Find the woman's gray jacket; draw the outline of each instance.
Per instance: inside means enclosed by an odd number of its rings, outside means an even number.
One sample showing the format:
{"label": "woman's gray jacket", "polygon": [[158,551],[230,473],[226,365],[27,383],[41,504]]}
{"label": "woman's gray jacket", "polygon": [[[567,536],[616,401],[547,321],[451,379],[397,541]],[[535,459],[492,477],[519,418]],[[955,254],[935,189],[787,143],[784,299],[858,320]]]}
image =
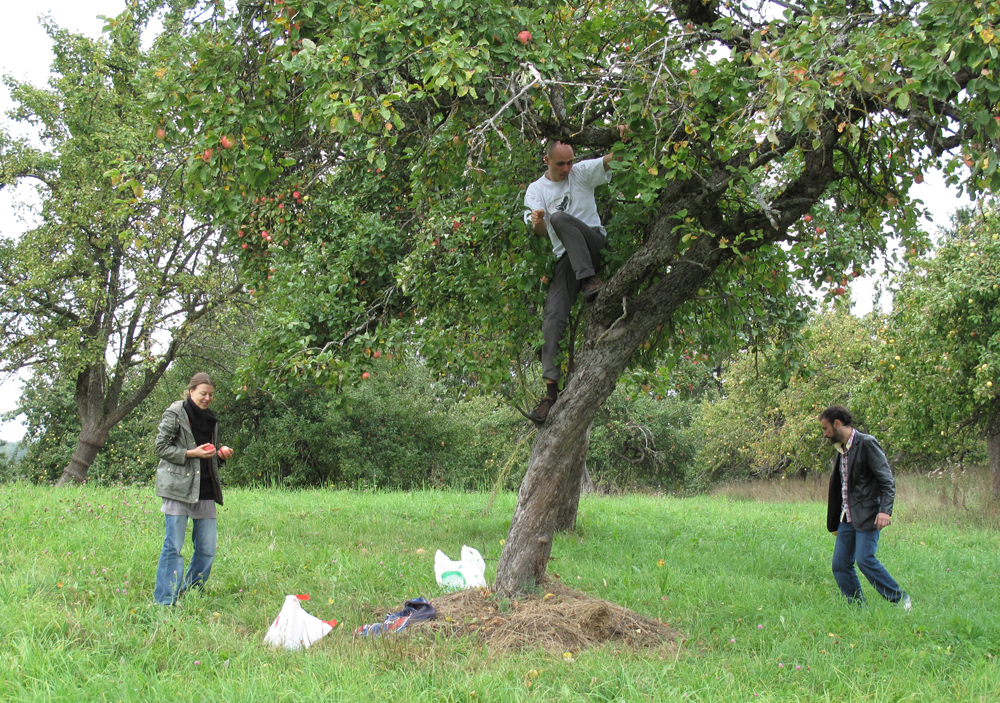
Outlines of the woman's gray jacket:
{"label": "woman's gray jacket", "polygon": [[[197,447],[187,414],[183,408],[184,400],[178,400],[170,405],[163,415],[158,430],[156,441],[156,452],[160,459],[156,476],[156,495],[186,503],[198,503],[201,485],[201,459],[197,457],[186,457],[186,451]],[[219,505],[223,503],[221,485],[219,478],[220,461],[217,455],[211,458],[212,478],[215,489],[215,500]],[[212,443],[218,448],[218,425],[215,426]]]}

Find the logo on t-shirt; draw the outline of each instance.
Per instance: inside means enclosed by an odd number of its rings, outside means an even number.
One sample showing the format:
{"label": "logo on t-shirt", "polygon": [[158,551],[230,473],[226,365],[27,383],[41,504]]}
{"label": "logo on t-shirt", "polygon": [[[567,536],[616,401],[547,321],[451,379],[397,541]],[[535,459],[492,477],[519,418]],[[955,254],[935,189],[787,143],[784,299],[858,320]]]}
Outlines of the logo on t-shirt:
{"label": "logo on t-shirt", "polygon": [[555,211],[564,212],[568,209],[570,202],[570,195],[567,193],[563,198],[554,208]]}

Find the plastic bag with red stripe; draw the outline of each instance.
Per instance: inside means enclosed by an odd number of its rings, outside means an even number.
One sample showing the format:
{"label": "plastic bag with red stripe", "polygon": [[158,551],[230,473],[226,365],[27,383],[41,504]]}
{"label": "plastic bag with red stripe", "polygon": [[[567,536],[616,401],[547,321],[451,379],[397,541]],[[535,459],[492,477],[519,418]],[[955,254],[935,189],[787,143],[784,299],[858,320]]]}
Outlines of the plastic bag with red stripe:
{"label": "plastic bag with red stripe", "polygon": [[302,601],[310,599],[308,595],[288,595],[280,612],[271,625],[264,639],[265,643],[277,647],[283,647],[289,650],[295,650],[308,647],[323,637],[338,624],[336,620],[324,621],[306,612],[301,605]]}

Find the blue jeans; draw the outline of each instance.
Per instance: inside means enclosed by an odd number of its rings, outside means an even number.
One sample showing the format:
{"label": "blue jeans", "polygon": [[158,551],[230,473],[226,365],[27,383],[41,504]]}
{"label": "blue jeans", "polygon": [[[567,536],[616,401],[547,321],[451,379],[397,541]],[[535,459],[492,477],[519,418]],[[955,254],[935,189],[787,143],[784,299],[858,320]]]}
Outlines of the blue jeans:
{"label": "blue jeans", "polygon": [[154,595],[155,602],[162,605],[173,605],[181,594],[189,587],[201,587],[209,577],[217,546],[217,519],[193,519],[192,533],[194,552],[187,572],[182,581],[181,576],[184,572],[184,562],[181,555],[188,517],[165,515],[165,538],[158,565]]}
{"label": "blue jeans", "polygon": [[833,573],[839,587],[849,601],[863,603],[865,599],[854,568],[855,563],[876,590],[885,598],[894,603],[899,602],[903,594],[897,583],[875,556],[879,540],[880,530],[864,531],[856,531],[851,523],[841,522],[838,529],[832,564]]}

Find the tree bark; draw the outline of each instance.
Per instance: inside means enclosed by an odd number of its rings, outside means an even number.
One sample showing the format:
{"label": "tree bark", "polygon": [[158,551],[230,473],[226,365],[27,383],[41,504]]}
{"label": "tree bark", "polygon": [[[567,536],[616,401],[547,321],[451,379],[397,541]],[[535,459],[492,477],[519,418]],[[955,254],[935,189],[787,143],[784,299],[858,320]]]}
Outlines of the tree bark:
{"label": "tree bark", "polygon": [[55,485],[62,486],[70,483],[79,484],[86,480],[89,470],[98,453],[105,443],[112,429],[143,401],[152,391],[176,355],[179,344],[175,337],[158,364],[147,371],[137,389],[123,401],[121,397],[122,382],[116,376],[109,381],[106,368],[102,365],[91,366],[82,371],[77,378],[75,397],[81,427],[76,449]]}
{"label": "tree bark", "polygon": [[70,483],[82,483],[86,480],[89,469],[108,437],[110,428],[91,425],[82,429],[78,437],[77,446],[56,485],[60,486]]}
{"label": "tree bark", "polygon": [[562,493],[562,499],[556,510],[555,530],[559,532],[571,532],[575,527],[580,497],[585,488],[585,484],[590,491],[594,488],[586,467],[586,454],[589,448],[589,443],[591,428],[588,427],[585,440],[580,445],[581,454],[578,456],[581,467],[577,479],[567,478],[568,482]]}
{"label": "tree bark", "polygon": [[634,351],[702,281],[714,267],[683,267],[683,275],[674,275],[666,304],[662,297],[654,310],[646,309],[650,300],[634,299],[629,303],[628,319],[616,326],[611,323],[623,314],[620,306],[608,305],[601,311],[600,301],[596,304],[577,363],[576,373],[551,410],[545,423],[538,430],[498,568],[496,588],[500,593],[514,594],[533,588],[542,581],[551,552],[552,539],[558,524],[567,524],[570,511],[560,506],[571,505],[575,517],[580,485],[593,420],[599,408],[613,391],[618,378],[629,362]]}

